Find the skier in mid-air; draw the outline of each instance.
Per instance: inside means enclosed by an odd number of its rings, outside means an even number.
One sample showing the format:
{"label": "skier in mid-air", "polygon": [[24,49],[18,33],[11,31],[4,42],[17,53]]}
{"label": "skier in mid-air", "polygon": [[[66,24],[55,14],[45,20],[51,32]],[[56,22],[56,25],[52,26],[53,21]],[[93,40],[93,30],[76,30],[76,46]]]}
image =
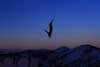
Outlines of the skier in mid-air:
{"label": "skier in mid-air", "polygon": [[53,28],[52,24],[53,22],[53,18],[50,22],[49,27],[49,31],[45,30],[45,31],[48,35],[49,39],[51,39]]}

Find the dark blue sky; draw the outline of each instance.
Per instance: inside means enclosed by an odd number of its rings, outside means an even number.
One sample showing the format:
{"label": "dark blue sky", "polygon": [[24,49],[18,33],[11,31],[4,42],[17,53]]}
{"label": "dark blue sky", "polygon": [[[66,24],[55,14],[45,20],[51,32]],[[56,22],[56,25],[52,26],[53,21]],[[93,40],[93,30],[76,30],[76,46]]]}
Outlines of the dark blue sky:
{"label": "dark blue sky", "polygon": [[[100,43],[99,39],[100,41],[100,1],[98,0],[0,0],[0,42],[1,48],[53,48],[61,46],[69,46],[71,47],[86,43],[95,44],[96,44],[98,47]],[[54,30],[52,40],[48,40],[48,38],[46,34],[43,30],[48,28],[49,21],[53,18],[54,18],[54,24],[53,22],[54,28]]]}

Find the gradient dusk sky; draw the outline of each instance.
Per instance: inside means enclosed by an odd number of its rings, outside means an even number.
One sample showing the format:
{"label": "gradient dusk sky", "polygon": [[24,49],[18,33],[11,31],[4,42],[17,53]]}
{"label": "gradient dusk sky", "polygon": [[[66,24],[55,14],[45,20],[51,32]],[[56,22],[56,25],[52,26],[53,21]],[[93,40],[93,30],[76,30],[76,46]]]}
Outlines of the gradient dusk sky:
{"label": "gradient dusk sky", "polygon": [[[73,47],[77,46],[81,44],[92,44],[92,45],[100,47],[100,0],[0,0],[0,48],[22,48],[22,49],[27,48],[46,48],[51,49],[56,48],[62,46]],[[47,35],[44,31],[44,29],[48,29],[48,25],[50,21],[53,17],[54,18],[54,22],[53,24],[54,28],[53,35],[51,40],[49,40]]]}

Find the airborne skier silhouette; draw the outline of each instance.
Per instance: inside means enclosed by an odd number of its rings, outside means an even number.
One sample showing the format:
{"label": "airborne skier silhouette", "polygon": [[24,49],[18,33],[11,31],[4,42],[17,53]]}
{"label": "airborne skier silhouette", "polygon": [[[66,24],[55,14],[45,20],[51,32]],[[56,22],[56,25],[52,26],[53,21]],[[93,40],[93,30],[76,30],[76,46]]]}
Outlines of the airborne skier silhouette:
{"label": "airborne skier silhouette", "polygon": [[50,22],[49,27],[49,31],[45,30],[45,31],[48,35],[49,39],[51,39],[53,28],[52,24],[53,22],[53,18]]}

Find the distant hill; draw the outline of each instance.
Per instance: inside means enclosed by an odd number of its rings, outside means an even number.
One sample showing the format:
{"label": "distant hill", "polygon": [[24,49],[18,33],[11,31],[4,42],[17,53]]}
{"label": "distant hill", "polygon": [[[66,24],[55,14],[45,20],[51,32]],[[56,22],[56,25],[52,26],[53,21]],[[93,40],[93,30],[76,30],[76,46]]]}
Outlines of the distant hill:
{"label": "distant hill", "polygon": [[19,62],[21,58],[26,58],[28,62],[27,64],[28,66],[29,67],[33,64],[32,63],[33,58],[35,58],[39,59],[38,64],[37,62],[38,66],[39,67],[100,67],[100,48],[98,48],[94,46],[88,45],[90,44],[84,44],[86,45],[81,45],[78,47],[70,49],[72,48],[70,48],[64,47],[64,46],[54,50],[42,49],[35,50],[33,49],[29,50],[13,51],[4,50],[2,51],[1,49],[0,54],[0,63],[4,64],[5,62],[4,63],[5,59],[9,58],[12,59],[13,59],[13,64],[18,65]]}
{"label": "distant hill", "polygon": [[65,48],[60,48],[53,53],[48,56],[47,60],[40,64],[41,67],[43,66],[44,67],[100,67],[100,48],[95,47],[87,44],[88,45],[82,45],[78,47],[71,49],[66,48],[64,47]]}

